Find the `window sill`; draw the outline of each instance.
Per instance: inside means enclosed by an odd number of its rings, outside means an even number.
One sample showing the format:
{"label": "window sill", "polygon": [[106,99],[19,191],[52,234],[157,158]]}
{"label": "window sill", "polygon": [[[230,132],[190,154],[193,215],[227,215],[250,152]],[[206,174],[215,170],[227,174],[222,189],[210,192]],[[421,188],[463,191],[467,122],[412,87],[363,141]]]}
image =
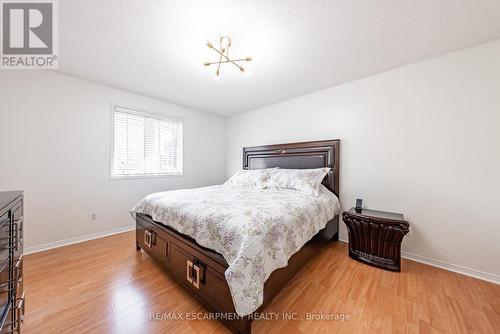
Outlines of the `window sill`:
{"label": "window sill", "polygon": [[179,173],[181,174],[162,174],[142,175],[132,175],[114,176],[110,176],[111,181],[112,180],[119,180],[140,179],[149,179],[164,178],[168,178],[183,177],[184,173]]}

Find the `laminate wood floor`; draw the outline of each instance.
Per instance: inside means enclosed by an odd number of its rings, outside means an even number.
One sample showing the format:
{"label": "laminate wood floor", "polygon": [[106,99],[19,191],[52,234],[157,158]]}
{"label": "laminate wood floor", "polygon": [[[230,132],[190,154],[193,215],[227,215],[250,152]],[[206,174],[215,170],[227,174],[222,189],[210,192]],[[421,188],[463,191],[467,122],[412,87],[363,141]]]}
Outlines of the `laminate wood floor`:
{"label": "laminate wood floor", "polygon": [[[253,333],[492,333],[500,333],[500,286],[403,259],[403,273],[393,273],[373,268],[350,259],[347,254],[347,244],[333,241],[328,248],[306,267],[288,284],[265,310],[269,317],[278,312],[279,319],[253,321]],[[204,313],[208,311],[163,272],[146,253],[135,250],[135,233],[128,232],[121,234],[25,256],[26,320],[22,328],[25,333],[230,333],[227,329],[216,320],[177,320],[173,318],[196,312]],[[349,320],[281,320],[286,311],[291,318],[307,318],[307,312],[320,316],[345,317],[349,316]],[[156,316],[158,320],[152,320],[152,313]]]}

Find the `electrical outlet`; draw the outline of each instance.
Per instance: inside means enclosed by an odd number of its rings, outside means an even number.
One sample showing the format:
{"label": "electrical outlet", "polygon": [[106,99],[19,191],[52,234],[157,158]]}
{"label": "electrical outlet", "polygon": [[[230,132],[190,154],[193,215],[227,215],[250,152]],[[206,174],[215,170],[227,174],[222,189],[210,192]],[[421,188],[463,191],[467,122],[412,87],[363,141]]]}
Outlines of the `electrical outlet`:
{"label": "electrical outlet", "polygon": [[96,221],[97,218],[96,213],[91,213],[91,219],[92,221]]}

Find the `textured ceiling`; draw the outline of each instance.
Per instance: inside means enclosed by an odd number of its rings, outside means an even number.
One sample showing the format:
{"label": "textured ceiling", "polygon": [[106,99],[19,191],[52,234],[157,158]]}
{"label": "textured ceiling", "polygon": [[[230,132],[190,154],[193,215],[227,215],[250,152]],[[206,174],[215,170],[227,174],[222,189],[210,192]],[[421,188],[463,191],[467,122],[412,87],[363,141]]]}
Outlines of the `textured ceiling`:
{"label": "textured ceiling", "polygon": [[[60,72],[205,111],[226,115],[253,109],[452,51],[500,38],[500,0],[280,0],[211,1],[167,0],[59,0]],[[230,66],[223,67],[221,80],[214,80],[214,70],[203,67],[203,62],[215,58],[205,46],[206,40],[216,42],[220,35],[227,35],[233,38],[232,56],[253,56],[255,61],[248,65],[250,75],[243,75]]]}

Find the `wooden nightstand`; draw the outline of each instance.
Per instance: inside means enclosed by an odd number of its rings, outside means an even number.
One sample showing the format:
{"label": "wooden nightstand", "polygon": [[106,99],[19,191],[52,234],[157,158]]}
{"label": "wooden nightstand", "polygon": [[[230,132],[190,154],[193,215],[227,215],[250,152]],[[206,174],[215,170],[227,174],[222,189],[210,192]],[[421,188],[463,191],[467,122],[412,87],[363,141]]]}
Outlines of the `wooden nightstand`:
{"label": "wooden nightstand", "polygon": [[349,256],[355,260],[384,269],[392,271],[400,271],[401,253],[401,243],[404,236],[409,232],[409,223],[404,220],[404,216],[401,214],[370,210],[362,210],[357,213],[353,207],[348,211],[343,212],[342,217],[348,229],[349,243]]}

